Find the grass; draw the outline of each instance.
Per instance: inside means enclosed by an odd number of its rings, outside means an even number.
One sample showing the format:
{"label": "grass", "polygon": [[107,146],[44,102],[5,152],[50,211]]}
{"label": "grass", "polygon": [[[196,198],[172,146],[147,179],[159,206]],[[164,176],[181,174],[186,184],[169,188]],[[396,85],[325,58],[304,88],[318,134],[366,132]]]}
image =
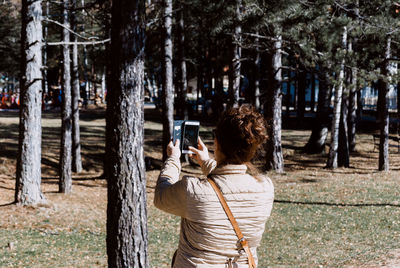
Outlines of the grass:
{"label": "grass", "polygon": [[[392,148],[390,158],[391,172],[377,172],[378,153],[372,151],[373,141],[370,134],[358,134],[357,154],[351,156],[352,168],[331,170],[324,169],[326,157],[319,155],[304,155],[298,150],[306,141],[310,133],[303,130],[283,130],[283,148],[286,170],[284,174],[268,173],[275,185],[275,202],[271,217],[267,223],[261,245],[258,250],[260,267],[329,267],[358,266],[377,267],[387,264],[394,257],[393,267],[400,266],[400,254],[392,254],[400,249],[400,155]],[[48,201],[48,205],[37,207],[20,207],[8,204],[13,200],[18,126],[18,114],[1,117],[0,148],[0,267],[107,267],[107,261],[105,240],[106,236],[106,182],[99,178],[104,150],[104,121],[102,113],[91,114],[87,112],[82,114],[82,149],[84,172],[74,176],[73,193],[68,196],[57,194],[57,167],[59,119],[57,115],[45,114],[43,121],[44,156],[42,189]],[[180,218],[158,211],[152,204],[154,187],[159,171],[155,166],[155,170],[147,171],[148,189],[148,250],[151,267],[169,267],[172,255],[178,245]],[[156,120],[146,122],[145,154],[153,159],[161,159],[161,153],[158,147],[161,134],[161,126]],[[208,127],[202,129],[207,145],[211,144],[211,136]],[[185,167],[187,173],[200,171]]]}
{"label": "grass", "polygon": [[[349,191],[355,184],[357,180],[337,185],[335,180],[296,188],[277,183],[276,200],[300,200],[309,204],[283,203],[275,203],[272,215],[267,224],[266,229],[259,252],[261,260],[261,267],[281,265],[291,266],[295,265],[306,266],[316,266],[320,265],[340,267],[356,263],[364,264],[373,261],[377,261],[391,250],[399,248],[400,236],[400,222],[399,189],[395,186],[399,181],[393,177],[391,188],[387,188],[387,192],[377,192],[375,188],[385,188],[390,184],[386,181],[371,181],[363,184],[365,191]],[[382,201],[393,206],[380,206]],[[321,205],[313,202],[326,202],[327,204]],[[316,192],[315,188],[320,188],[322,192]],[[334,198],[343,194],[343,191],[347,193],[339,198]],[[342,205],[330,205],[331,201],[334,204],[340,203]]]}
{"label": "grass", "polygon": [[[0,267],[77,267],[106,266],[105,251],[105,233],[99,233],[75,231],[69,232],[45,232],[33,229],[28,229],[6,230],[2,229],[0,232],[1,241],[0,248]],[[8,243],[12,243],[11,249]]]}

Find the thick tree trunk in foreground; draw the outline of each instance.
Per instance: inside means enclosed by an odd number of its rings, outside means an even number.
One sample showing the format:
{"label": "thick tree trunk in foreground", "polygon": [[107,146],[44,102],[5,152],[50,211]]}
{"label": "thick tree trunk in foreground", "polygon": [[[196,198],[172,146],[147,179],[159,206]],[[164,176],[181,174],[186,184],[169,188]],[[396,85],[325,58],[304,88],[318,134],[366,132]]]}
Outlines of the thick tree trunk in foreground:
{"label": "thick tree trunk in foreground", "polygon": [[265,116],[267,123],[268,134],[269,138],[265,146],[266,154],[265,170],[274,170],[277,172],[283,172],[284,168],[281,140],[281,135],[282,119],[281,121],[282,105],[281,82],[282,81],[281,72],[282,63],[281,54],[282,37],[279,35],[274,45],[275,47],[275,52],[272,61],[273,70],[272,71],[274,75],[272,85],[268,89],[268,98],[265,106]]}
{"label": "thick tree trunk in foreground", "polygon": [[[63,28],[63,42],[67,43],[63,45],[63,79],[62,102],[62,135],[61,142],[59,174],[60,174],[59,188],[59,192],[64,193],[70,193],[72,189],[72,173],[71,169],[72,159],[72,121],[71,114],[72,116],[71,95],[71,91],[70,52],[68,44],[70,40],[69,31],[65,28]],[[64,0],[64,4],[63,15],[64,19],[63,24],[65,27],[70,28],[69,18],[68,14],[69,4],[68,0]]]}
{"label": "thick tree trunk in foreground", "polygon": [[173,53],[172,48],[172,40],[171,36],[172,32],[172,0],[164,0],[164,28],[165,33],[164,46],[163,78],[163,119],[162,118],[163,124],[163,161],[167,158],[166,152],[166,148],[171,139],[173,130],[174,110],[174,97],[173,78],[172,57]]}
{"label": "thick tree trunk in foreground", "polygon": [[321,77],[319,77],[319,84],[318,101],[316,117],[313,126],[311,135],[307,143],[304,148],[304,152],[312,154],[319,154],[324,152],[325,148],[326,141],[328,134],[329,130],[330,114],[330,103],[331,93],[330,89],[332,86],[329,81],[329,75],[326,70],[321,70]]}
{"label": "thick tree trunk in foreground", "polygon": [[[326,167],[329,168],[338,168],[337,153],[339,142],[339,126],[341,114],[341,107],[342,97],[344,82],[344,69],[345,59],[343,58],[341,63],[338,80],[338,86],[336,87],[335,98],[334,108],[332,121],[331,134],[331,141],[328,159]],[[342,38],[342,47],[344,50],[347,46],[347,27],[344,27]]]}
{"label": "thick tree trunk in foreground", "polygon": [[230,107],[234,107],[238,106],[239,102],[240,87],[241,65],[241,41],[242,35],[241,18],[242,0],[236,0],[236,7],[235,26],[233,38],[233,51],[232,70],[233,82],[230,103],[229,102]]}
{"label": "thick tree trunk in foreground", "polygon": [[123,0],[113,1],[112,12],[111,57],[110,61],[111,67],[110,82],[111,88],[107,95],[106,133],[106,148],[105,173],[108,184],[107,229],[107,245],[108,267],[149,267],[147,248],[148,244],[147,239],[146,185],[143,147],[144,125],[144,52],[145,30],[145,4],[143,0]]}
{"label": "thick tree trunk in foreground", "polygon": [[21,87],[21,98],[19,132],[19,146],[17,162],[15,197],[15,202],[22,205],[35,204],[45,201],[40,188],[41,180],[41,132],[42,78],[42,46],[42,16],[41,1],[31,1],[23,0],[21,12],[22,14],[21,45],[21,79],[20,83]]}
{"label": "thick tree trunk in foreground", "polygon": [[[80,91],[79,80],[78,57],[78,47],[76,43],[73,46],[72,69],[72,171],[77,172],[81,172],[82,170],[81,150],[80,139],[79,114],[79,107]],[[71,19],[73,26],[73,28],[76,32],[76,20],[74,15],[72,15]],[[76,7],[76,0],[72,0],[73,7]],[[75,35],[73,35],[73,42],[77,42],[77,39]]]}
{"label": "thick tree trunk in foreground", "polygon": [[[379,81],[379,95],[378,95],[381,111],[379,111],[380,119],[380,133],[379,156],[379,171],[389,171],[389,116],[388,105],[387,101],[389,96],[389,89],[390,83],[381,79]],[[388,77],[390,82],[390,70],[389,59],[391,56],[391,37],[388,35],[385,53],[385,61],[382,67],[382,74]]]}

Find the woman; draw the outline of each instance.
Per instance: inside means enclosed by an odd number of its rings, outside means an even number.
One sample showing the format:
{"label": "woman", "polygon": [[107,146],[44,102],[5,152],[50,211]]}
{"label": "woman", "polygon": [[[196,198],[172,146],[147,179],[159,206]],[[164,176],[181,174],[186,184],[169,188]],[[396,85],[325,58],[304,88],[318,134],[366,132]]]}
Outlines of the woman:
{"label": "woman", "polygon": [[[267,219],[271,212],[274,195],[274,189],[271,180],[264,176],[257,175],[250,163],[258,148],[267,139],[264,118],[254,109],[244,106],[226,111],[222,116],[215,131],[215,159],[210,159],[207,148],[199,137],[198,149],[192,147],[188,148],[193,152],[192,157],[198,161],[204,175],[212,178],[219,187],[249,246],[256,263],[257,259],[256,250],[260,243]],[[232,225],[222,207],[216,193],[206,178],[185,176],[179,181],[179,176],[181,171],[179,141],[175,145],[169,144],[167,150],[168,158],[165,162],[157,182],[154,201],[156,207],[167,212],[181,217],[181,225],[179,247],[175,254],[172,267],[176,268],[205,267],[217,268],[230,267],[249,267],[247,254],[243,253]]]}

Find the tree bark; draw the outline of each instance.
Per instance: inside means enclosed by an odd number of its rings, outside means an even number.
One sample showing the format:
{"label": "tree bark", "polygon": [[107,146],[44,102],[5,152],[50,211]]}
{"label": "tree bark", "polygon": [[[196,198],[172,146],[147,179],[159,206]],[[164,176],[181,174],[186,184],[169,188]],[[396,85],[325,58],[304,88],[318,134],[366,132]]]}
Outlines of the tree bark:
{"label": "tree bark", "polygon": [[112,2],[112,22],[110,70],[110,79],[111,89],[107,95],[106,133],[106,146],[105,175],[107,179],[108,196],[107,213],[107,245],[108,267],[149,267],[148,254],[146,196],[146,186],[143,145],[144,141],[144,87],[143,83],[144,75],[145,15],[145,4],[143,0],[122,0]]}
{"label": "tree bark", "polygon": [[330,114],[330,108],[331,90],[329,90],[332,86],[329,81],[329,75],[326,69],[322,69],[319,78],[319,88],[318,97],[317,112],[311,135],[307,143],[304,148],[304,152],[312,154],[319,154],[324,152],[325,148],[326,141],[329,130]]}
{"label": "tree bark", "polygon": [[351,152],[355,152],[356,140],[356,133],[357,111],[357,90],[358,92],[357,83],[357,77],[358,73],[356,67],[353,67],[351,73],[351,85],[349,98],[348,115],[348,135],[349,151]]}
{"label": "tree bark", "polygon": [[[380,78],[379,83],[379,90],[378,101],[381,105],[380,106],[381,111],[379,111],[380,119],[380,133],[379,156],[379,171],[389,171],[389,116],[388,105],[387,101],[389,96],[389,87],[390,83]],[[392,37],[388,36],[386,42],[385,56],[385,60],[382,67],[382,73],[390,82],[390,68],[389,59],[391,56],[391,38]]]}
{"label": "tree bark", "polygon": [[344,167],[348,168],[350,165],[349,145],[348,140],[348,108],[349,98],[347,92],[342,94],[342,103],[340,119],[339,128],[338,154],[338,166],[340,167]]}
{"label": "tree bark", "polygon": [[282,122],[281,118],[282,108],[282,103],[281,84],[282,80],[281,73],[282,61],[281,56],[282,36],[278,35],[274,44],[275,51],[272,60],[273,83],[268,88],[267,101],[267,105],[265,105],[265,118],[266,118],[268,134],[269,138],[265,146],[266,154],[265,170],[274,170],[277,172],[283,172],[284,168],[281,140],[281,132]]}
{"label": "tree bark", "polygon": [[178,28],[178,32],[179,44],[178,42],[179,50],[178,48],[179,54],[179,61],[178,76],[179,82],[178,80],[179,90],[179,114],[181,118],[185,120],[188,119],[187,94],[187,74],[186,70],[185,47],[185,32],[184,15],[185,5],[183,1],[180,1],[180,5],[178,15],[179,19]]}
{"label": "tree bark", "polygon": [[[400,78],[397,83],[397,118],[398,120],[397,125],[397,129],[399,136],[400,134]],[[400,58],[400,49],[397,50],[398,58]],[[400,65],[398,62],[398,67],[397,71],[399,74],[400,70]]]}
{"label": "tree bark", "polygon": [[[104,104],[105,102],[106,84],[107,84],[106,79],[106,75],[107,69],[104,65],[103,72],[101,78],[101,103]],[[150,83],[148,84],[149,88],[150,90],[152,85],[151,83]],[[153,92],[151,89],[150,92],[150,96],[151,96]],[[149,80],[148,78],[149,82],[152,82]]]}
{"label": "tree bark", "polygon": [[[198,55],[199,55],[197,68],[197,89],[196,108],[196,112],[198,111],[200,91],[203,98],[203,100],[205,96],[204,91],[204,80],[203,69],[204,63],[203,48],[203,44],[202,39],[203,41],[202,35],[198,34]],[[199,20],[199,32],[202,32],[202,20]],[[205,110],[205,99],[202,105],[202,108],[204,112]]]}
{"label": "tree bark", "polygon": [[[45,43],[44,47],[43,48],[43,80],[42,87],[43,85],[44,94],[47,95],[49,94],[48,86],[47,71],[47,51],[48,47],[47,43],[48,35],[48,25],[45,25],[44,28],[43,35],[43,39]],[[49,18],[49,3],[47,0],[46,5],[46,18]]]}
{"label": "tree bark", "polygon": [[[357,101],[357,95],[359,90],[358,85],[358,71],[357,67],[351,67],[351,83],[349,99],[348,113],[348,134],[349,152],[355,152],[356,142],[356,133],[357,113],[357,109],[359,109]],[[349,44],[348,50],[353,52],[353,44],[357,44],[357,38],[354,38]],[[355,8],[356,6],[355,12],[358,17],[359,13],[359,0],[355,0]]]}
{"label": "tree bark", "polygon": [[254,106],[256,110],[260,111],[260,85],[261,61],[261,55],[258,47],[259,45],[259,38],[256,38],[255,41],[256,50],[256,54],[254,62],[255,69],[254,86]]}
{"label": "tree bark", "polygon": [[[79,107],[80,91],[79,80],[78,57],[78,51],[77,38],[73,34],[72,41],[76,43],[73,45],[72,70],[72,171],[77,172],[81,172],[82,170],[81,150],[80,137],[79,112]],[[71,13],[72,28],[76,31],[76,19],[74,13]],[[76,7],[76,0],[72,0],[72,7]]]}
{"label": "tree bark", "polygon": [[241,50],[242,30],[241,26],[242,16],[241,11],[242,13],[242,0],[236,0],[235,26],[233,38],[233,55],[232,68],[233,80],[232,91],[229,106],[231,107],[235,107],[239,105],[240,86],[241,66]]}
{"label": "tree bark", "polygon": [[163,139],[163,160],[167,159],[166,150],[167,146],[171,139],[173,130],[174,110],[174,95],[173,80],[172,57],[173,53],[172,48],[172,40],[171,36],[172,32],[172,0],[164,0],[164,29],[165,33],[164,40],[164,51],[163,74]]}
{"label": "tree bark", "polygon": [[19,137],[19,145],[17,163],[15,198],[15,202],[22,205],[37,204],[45,201],[44,196],[40,188],[41,180],[41,129],[42,81],[42,10],[41,5],[42,1],[31,1],[23,0],[21,11],[22,24],[21,33],[21,78],[20,83],[21,87],[20,96],[21,101],[20,110]]}
{"label": "tree bark", "polygon": [[[62,102],[62,132],[60,156],[60,170],[59,193],[70,193],[72,190],[72,170],[71,172],[72,164],[72,125],[71,114],[72,116],[71,107],[71,89],[70,54],[69,45],[63,45],[63,79]],[[69,7],[69,0],[64,0],[63,5],[63,24],[67,28],[63,29],[63,42],[67,43],[70,41],[69,30],[65,29],[70,27],[68,11]]]}
{"label": "tree bark", "polygon": [[[344,76],[345,60],[343,57],[340,67],[339,75],[338,80],[338,86],[336,87],[335,98],[333,117],[332,121],[331,134],[331,141],[328,159],[326,167],[329,168],[338,168],[337,153],[339,142],[339,126],[341,114],[341,107],[342,97],[344,82]],[[342,39],[342,48],[346,50],[347,44],[347,27],[345,26],[343,30]]]}

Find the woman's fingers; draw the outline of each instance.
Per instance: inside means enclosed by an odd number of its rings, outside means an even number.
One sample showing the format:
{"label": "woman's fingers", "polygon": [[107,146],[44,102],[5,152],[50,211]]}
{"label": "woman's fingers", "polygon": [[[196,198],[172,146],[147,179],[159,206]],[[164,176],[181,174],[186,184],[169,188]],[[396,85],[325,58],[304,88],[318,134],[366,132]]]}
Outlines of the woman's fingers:
{"label": "woman's fingers", "polygon": [[177,147],[179,147],[180,143],[180,141],[181,140],[177,139],[174,146]]}
{"label": "woman's fingers", "polygon": [[199,154],[200,152],[201,151],[191,146],[187,147],[189,148],[189,150],[196,154]]}
{"label": "woman's fingers", "polygon": [[205,144],[203,142],[200,137],[199,135],[198,139],[198,143],[199,149],[204,150],[202,149],[206,148]]}

